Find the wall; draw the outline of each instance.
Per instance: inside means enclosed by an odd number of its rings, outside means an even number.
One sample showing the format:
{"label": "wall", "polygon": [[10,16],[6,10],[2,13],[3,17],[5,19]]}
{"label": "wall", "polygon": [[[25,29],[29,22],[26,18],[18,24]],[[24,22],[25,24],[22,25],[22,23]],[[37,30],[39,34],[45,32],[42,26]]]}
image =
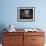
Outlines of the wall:
{"label": "wall", "polygon": [[[24,29],[22,28],[30,28],[28,27],[33,28],[38,28],[36,27],[46,28],[46,7],[45,3],[46,5],[46,0],[0,0],[0,27],[7,27],[9,24],[13,24],[16,28]],[[35,7],[35,22],[18,22],[17,19],[17,7]]]}

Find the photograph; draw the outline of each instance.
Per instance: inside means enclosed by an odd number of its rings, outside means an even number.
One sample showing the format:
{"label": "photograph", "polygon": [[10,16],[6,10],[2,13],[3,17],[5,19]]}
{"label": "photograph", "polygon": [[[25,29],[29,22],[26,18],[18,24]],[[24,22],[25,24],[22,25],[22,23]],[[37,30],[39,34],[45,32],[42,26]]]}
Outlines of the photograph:
{"label": "photograph", "polygon": [[20,21],[25,22],[29,22],[27,21],[31,22],[35,21],[35,7],[18,7],[17,10],[17,20]]}
{"label": "photograph", "polygon": [[33,9],[20,9],[20,19],[33,19]]}

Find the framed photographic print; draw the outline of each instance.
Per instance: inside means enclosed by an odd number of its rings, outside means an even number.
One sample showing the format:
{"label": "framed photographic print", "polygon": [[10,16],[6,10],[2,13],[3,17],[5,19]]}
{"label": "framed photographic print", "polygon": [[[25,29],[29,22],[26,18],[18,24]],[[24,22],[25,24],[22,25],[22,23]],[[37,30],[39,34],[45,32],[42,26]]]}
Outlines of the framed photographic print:
{"label": "framed photographic print", "polygon": [[17,21],[24,22],[34,22],[35,20],[35,7],[18,7],[17,10]]}

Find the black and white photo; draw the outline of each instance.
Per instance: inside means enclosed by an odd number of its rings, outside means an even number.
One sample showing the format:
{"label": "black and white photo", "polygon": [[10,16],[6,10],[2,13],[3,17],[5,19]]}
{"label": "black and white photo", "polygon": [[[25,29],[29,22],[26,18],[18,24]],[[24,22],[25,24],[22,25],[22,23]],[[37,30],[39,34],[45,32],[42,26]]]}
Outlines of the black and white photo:
{"label": "black and white photo", "polygon": [[18,7],[17,12],[17,19],[18,21],[22,21],[27,22],[25,21],[29,22],[28,21],[30,22],[36,20],[34,19],[35,17],[35,12],[33,11],[35,11],[34,7]]}

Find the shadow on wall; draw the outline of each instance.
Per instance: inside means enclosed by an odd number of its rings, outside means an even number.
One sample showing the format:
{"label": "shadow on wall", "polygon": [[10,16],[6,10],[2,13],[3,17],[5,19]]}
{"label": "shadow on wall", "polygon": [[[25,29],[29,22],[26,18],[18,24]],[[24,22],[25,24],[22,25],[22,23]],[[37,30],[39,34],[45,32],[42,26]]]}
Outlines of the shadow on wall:
{"label": "shadow on wall", "polygon": [[7,31],[3,29],[6,28],[4,24],[0,24],[0,43],[2,43],[2,38],[3,34],[2,33]]}

